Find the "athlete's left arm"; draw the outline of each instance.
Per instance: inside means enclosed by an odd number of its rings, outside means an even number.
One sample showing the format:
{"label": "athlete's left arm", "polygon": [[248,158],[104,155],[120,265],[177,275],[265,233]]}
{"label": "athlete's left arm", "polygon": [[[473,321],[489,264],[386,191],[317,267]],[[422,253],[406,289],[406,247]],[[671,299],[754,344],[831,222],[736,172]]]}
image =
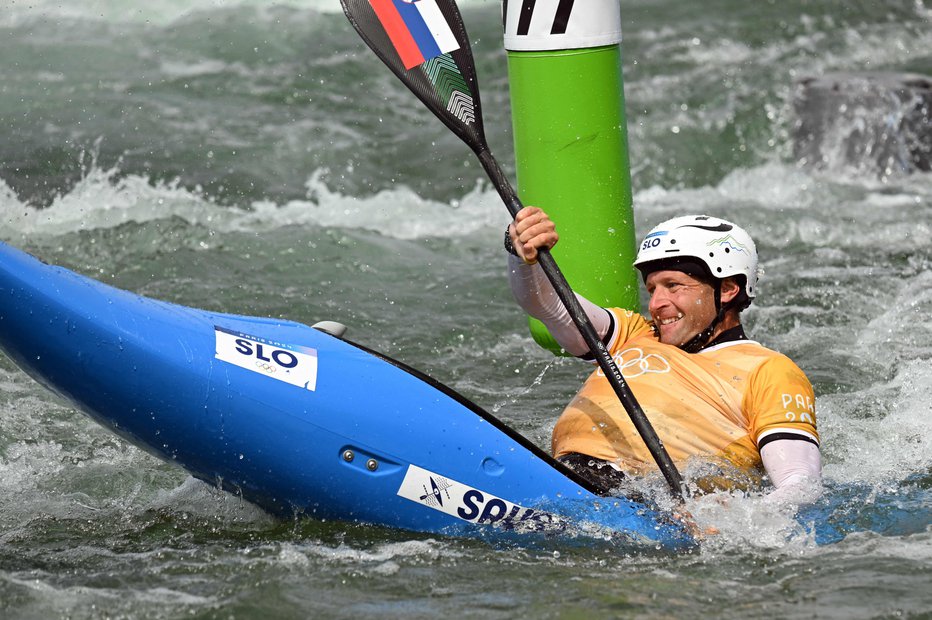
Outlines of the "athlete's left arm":
{"label": "athlete's left arm", "polygon": [[783,498],[807,501],[817,496],[821,485],[821,461],[815,415],[815,398],[811,384],[803,372],[786,356],[778,355],[767,360],[751,375],[745,401],[751,426],[750,431],[759,449],[763,465],[776,490],[769,496],[774,500]]}
{"label": "athlete's left arm", "polygon": [[820,495],[821,488],[821,459],[819,447],[808,441],[796,439],[778,439],[765,444],[760,450],[763,465],[775,489],[768,495],[768,499],[801,502],[811,501]]}

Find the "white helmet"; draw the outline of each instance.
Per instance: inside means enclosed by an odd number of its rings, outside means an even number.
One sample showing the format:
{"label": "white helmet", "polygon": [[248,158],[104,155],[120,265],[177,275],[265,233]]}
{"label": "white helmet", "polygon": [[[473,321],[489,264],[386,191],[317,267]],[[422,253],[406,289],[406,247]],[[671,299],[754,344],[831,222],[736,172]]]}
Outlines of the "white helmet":
{"label": "white helmet", "polygon": [[[746,307],[756,295],[758,267],[758,258],[754,241],[747,232],[731,222],[710,216],[682,216],[661,223],[649,232],[640,245],[634,266],[638,268],[645,279],[652,272],[664,269],[680,270],[687,273],[721,279],[732,276],[743,276],[742,288],[746,299],[739,301],[740,307]],[[696,273],[699,266],[702,273]]]}

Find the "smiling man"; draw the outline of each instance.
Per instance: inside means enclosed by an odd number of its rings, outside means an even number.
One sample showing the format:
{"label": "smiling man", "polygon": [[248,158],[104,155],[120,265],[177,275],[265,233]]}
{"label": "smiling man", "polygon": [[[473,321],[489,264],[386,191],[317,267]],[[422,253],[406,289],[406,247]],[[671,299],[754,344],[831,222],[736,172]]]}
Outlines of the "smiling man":
{"label": "smiling man", "polygon": [[[600,307],[580,297],[580,302],[676,465],[700,488],[744,487],[759,483],[764,472],[775,489],[771,497],[810,495],[822,475],[812,387],[805,375],[789,358],[746,338],[739,316],[757,295],[757,253],[752,237],[733,223],[707,216],[685,216],[666,221],[650,231],[641,244],[635,264],[643,276],[649,296],[649,318],[624,309]],[[654,461],[601,370],[594,371],[555,424],[552,442],[554,456],[604,489],[623,485],[625,477],[655,470]],[[529,206],[518,213],[505,238],[509,253],[509,279],[516,298],[526,312],[542,321],[566,352],[590,360],[587,346],[536,261],[538,248],[551,248],[559,241],[555,226],[544,211]]]}

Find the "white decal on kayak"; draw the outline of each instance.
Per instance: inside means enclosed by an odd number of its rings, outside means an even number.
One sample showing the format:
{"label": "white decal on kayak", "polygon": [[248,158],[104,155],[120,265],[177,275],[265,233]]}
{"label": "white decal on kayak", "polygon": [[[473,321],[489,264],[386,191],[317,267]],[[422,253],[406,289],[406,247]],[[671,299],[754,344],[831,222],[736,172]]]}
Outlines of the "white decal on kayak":
{"label": "white decal on kayak", "polygon": [[484,491],[482,491],[414,465],[409,465],[404,479],[397,493],[399,496],[465,521],[480,524],[494,524],[499,527],[529,531],[554,530],[565,529],[567,522],[559,516],[539,510],[520,506]]}
{"label": "white decal on kayak", "polygon": [[318,362],[316,349],[283,343],[215,326],[216,350],[216,359],[230,363],[242,368],[312,391],[316,389]]}

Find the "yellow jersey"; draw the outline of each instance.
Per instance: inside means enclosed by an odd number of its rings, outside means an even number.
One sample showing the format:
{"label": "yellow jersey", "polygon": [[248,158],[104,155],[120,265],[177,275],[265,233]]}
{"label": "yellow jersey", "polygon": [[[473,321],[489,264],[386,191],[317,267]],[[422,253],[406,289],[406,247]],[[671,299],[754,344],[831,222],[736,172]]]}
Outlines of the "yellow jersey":
{"label": "yellow jersey", "polygon": [[[615,323],[608,350],[675,464],[682,468],[691,457],[732,466],[757,476],[762,468],[759,447],[768,440],[788,438],[808,440],[818,445],[813,388],[805,375],[788,357],[749,340],[727,341],[691,354],[671,345],[660,343],[650,323],[641,315],[619,309],[609,309]],[[552,446],[554,457],[576,452],[616,464],[624,473],[637,474],[656,469],[656,464],[600,368],[593,372],[560,417],[553,431]]]}

